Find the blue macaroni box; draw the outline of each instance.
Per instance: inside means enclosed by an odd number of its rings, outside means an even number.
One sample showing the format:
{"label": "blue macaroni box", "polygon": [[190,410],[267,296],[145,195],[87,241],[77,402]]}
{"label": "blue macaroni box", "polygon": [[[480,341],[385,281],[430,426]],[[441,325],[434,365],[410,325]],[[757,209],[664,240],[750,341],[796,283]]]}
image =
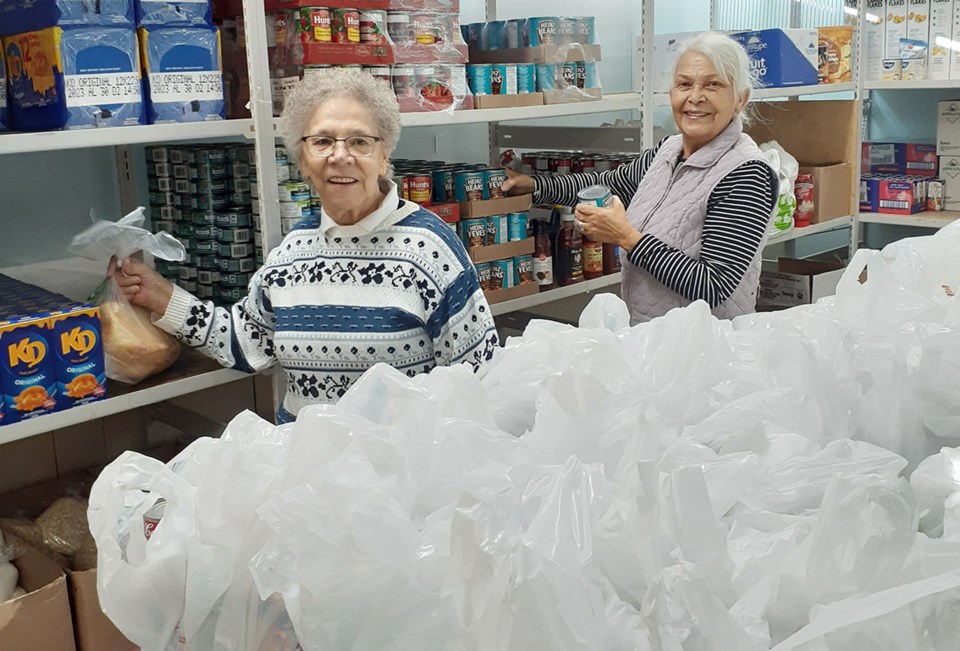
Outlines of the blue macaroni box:
{"label": "blue macaroni box", "polygon": [[9,75],[10,93],[9,102],[12,121],[18,130],[38,131],[62,128],[89,128],[101,126],[121,126],[145,123],[136,34],[131,28],[50,28],[2,38]]}
{"label": "blue macaroni box", "polygon": [[48,326],[55,349],[58,408],[67,408],[103,399],[106,391],[106,380],[103,348],[101,339],[100,312],[98,307],[87,305],[77,305],[51,314],[48,320]]}
{"label": "blue macaroni box", "polygon": [[55,356],[45,315],[16,318],[0,322],[0,391],[4,404],[4,424],[15,423],[58,410]]}
{"label": "blue macaroni box", "polygon": [[135,8],[138,26],[151,26],[155,27],[168,26],[195,26],[212,25],[211,0],[179,0],[175,1],[163,0],[136,0]]}
{"label": "blue macaroni box", "polygon": [[44,29],[55,26],[135,26],[133,0],[0,0],[0,36],[7,36]]}
{"label": "blue macaroni box", "polygon": [[141,27],[140,32],[141,60],[144,67],[145,86],[148,103],[147,117],[151,124],[224,120],[223,80],[219,30],[215,28],[170,28],[150,29]]}
{"label": "blue macaroni box", "polygon": [[790,87],[818,84],[818,57],[819,35],[817,29],[769,29],[734,33],[730,35],[744,47],[751,61],[752,74],[756,86],[765,88]]}

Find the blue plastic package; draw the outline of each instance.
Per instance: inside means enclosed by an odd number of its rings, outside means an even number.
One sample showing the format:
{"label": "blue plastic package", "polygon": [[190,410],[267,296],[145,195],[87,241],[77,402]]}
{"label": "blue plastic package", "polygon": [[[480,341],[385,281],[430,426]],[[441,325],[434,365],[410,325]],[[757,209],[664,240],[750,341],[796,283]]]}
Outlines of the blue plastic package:
{"label": "blue plastic package", "polygon": [[166,28],[156,29],[140,28],[141,57],[145,72],[145,87],[147,99],[147,117],[150,124],[224,120],[224,99],[219,30],[215,28]]}
{"label": "blue plastic package", "polygon": [[210,0],[180,0],[176,1],[160,0],[136,0],[135,8],[138,26],[160,27],[165,26],[212,26],[211,4]]}
{"label": "blue plastic package", "polygon": [[57,26],[46,29],[3,38],[2,42],[7,65],[9,91],[8,96],[9,116],[13,127],[21,131],[42,131],[64,127],[68,118],[60,57],[60,38],[63,30]]}
{"label": "blue plastic package", "polygon": [[131,28],[82,28],[65,30],[62,36],[61,47],[67,108],[68,112],[67,128],[89,128],[105,126],[127,126],[145,123],[137,33]]}
{"label": "blue plastic package", "polygon": [[0,37],[40,30],[55,26],[90,26],[95,25],[121,27],[131,27],[135,26],[133,0],[0,0]]}

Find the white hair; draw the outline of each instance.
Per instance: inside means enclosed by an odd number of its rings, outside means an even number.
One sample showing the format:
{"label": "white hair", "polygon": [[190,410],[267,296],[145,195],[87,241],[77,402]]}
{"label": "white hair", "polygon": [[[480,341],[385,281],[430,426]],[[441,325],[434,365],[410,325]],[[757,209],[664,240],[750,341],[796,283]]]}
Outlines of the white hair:
{"label": "white hair", "polygon": [[292,159],[299,164],[303,132],[313,115],[327,100],[337,97],[347,97],[355,100],[369,110],[374,119],[388,157],[396,147],[400,137],[401,121],[397,99],[389,83],[360,70],[331,68],[326,69],[299,82],[284,98],[284,109],[280,121],[279,130]]}
{"label": "white hair", "polygon": [[[716,69],[721,79],[732,87],[736,100],[740,98],[746,91],[748,103],[754,86],[749,57],[741,44],[728,36],[717,32],[707,31],[698,34],[688,39],[681,44],[674,70],[676,73],[676,66],[683,55],[689,52],[697,52],[707,57]],[[744,124],[750,124],[753,116],[746,108],[740,116]]]}

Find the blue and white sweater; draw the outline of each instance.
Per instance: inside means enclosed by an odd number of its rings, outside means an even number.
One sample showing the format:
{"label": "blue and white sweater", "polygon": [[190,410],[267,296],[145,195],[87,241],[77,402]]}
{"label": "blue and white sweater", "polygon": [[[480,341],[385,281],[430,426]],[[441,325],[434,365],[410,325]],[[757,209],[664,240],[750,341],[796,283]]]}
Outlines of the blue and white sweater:
{"label": "blue and white sweater", "polygon": [[227,367],[248,371],[263,371],[278,362],[286,374],[287,390],[277,419],[283,423],[292,420],[302,406],[336,401],[370,367],[383,361],[411,376],[439,366],[466,362],[476,367],[491,358],[498,342],[492,315],[479,283],[478,276],[455,232],[435,215],[411,202],[401,202],[392,183],[380,209],[354,226],[339,227],[325,215],[303,220],[270,254],[250,282],[247,296],[228,310],[203,301],[177,287],[165,313],[157,325]]}

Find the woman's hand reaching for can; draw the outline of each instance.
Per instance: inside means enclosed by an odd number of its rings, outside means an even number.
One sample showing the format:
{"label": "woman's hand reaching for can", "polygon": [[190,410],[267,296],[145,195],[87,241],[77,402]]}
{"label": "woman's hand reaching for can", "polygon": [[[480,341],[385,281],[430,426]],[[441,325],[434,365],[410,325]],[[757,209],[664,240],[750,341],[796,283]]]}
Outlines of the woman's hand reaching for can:
{"label": "woman's hand reaching for can", "polygon": [[535,188],[534,179],[530,176],[514,171],[506,167],[506,172],[508,179],[503,184],[502,189],[505,194],[512,196],[528,194],[532,194]]}
{"label": "woman's hand reaching for can", "polygon": [[106,276],[114,278],[120,288],[132,304],[144,307],[157,316],[162,316],[166,311],[169,302],[173,294],[173,285],[148,265],[141,261],[133,258],[125,258],[120,265],[115,256],[111,258]]}
{"label": "woman's hand reaching for can", "polygon": [[632,226],[628,220],[624,206],[618,197],[614,196],[612,206],[604,208],[589,204],[580,204],[576,206],[577,227],[591,240],[606,243],[615,244],[629,252],[633,249],[642,237],[641,233]]}

